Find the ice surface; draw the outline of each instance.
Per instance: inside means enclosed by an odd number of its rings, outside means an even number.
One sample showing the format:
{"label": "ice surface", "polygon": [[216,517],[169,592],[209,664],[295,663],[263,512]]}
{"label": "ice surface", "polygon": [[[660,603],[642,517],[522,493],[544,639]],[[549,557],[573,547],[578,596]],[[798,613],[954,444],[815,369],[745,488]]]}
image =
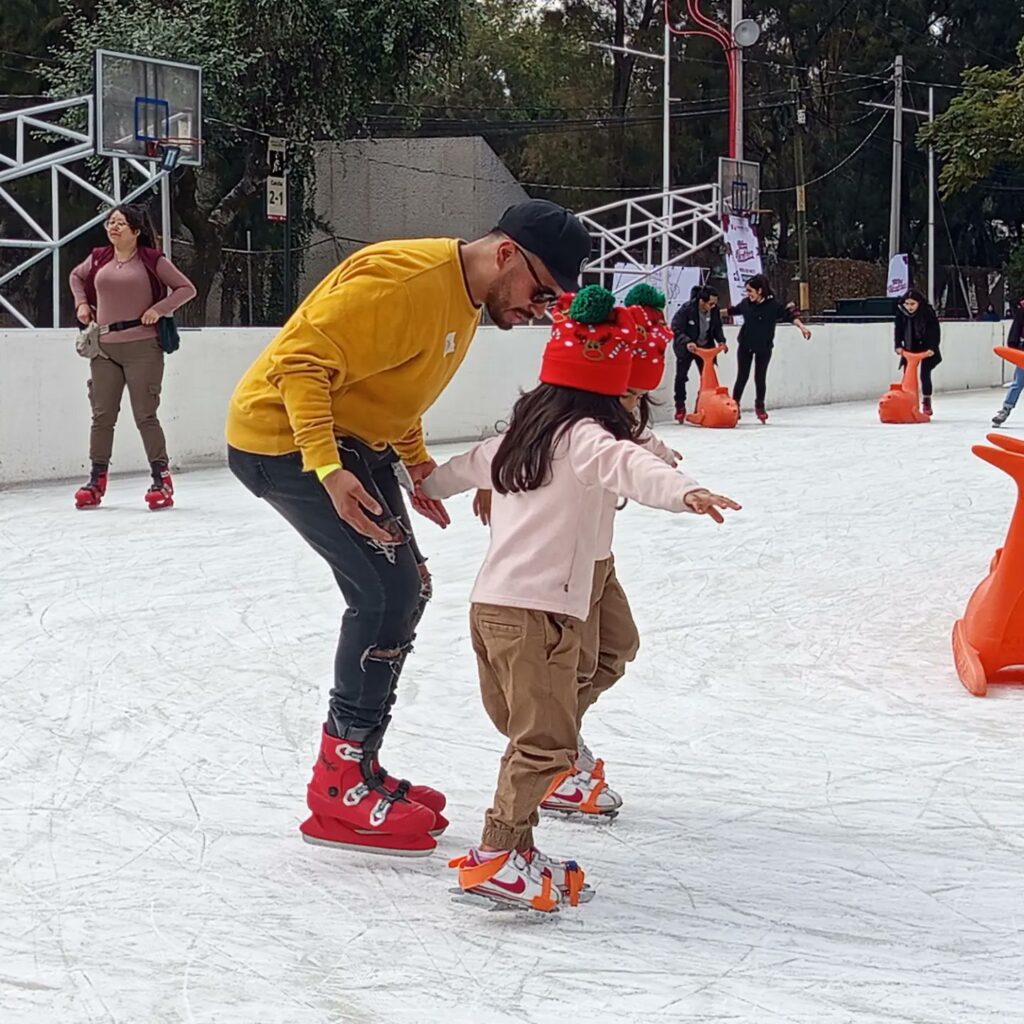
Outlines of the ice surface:
{"label": "ice surface", "polygon": [[1014,497],[1010,480],[970,455],[1003,395],[996,391],[936,398],[937,420],[928,426],[882,427],[872,404],[779,411],[766,428],[745,420],[735,432],[666,427],[662,435],[685,453],[687,471],[745,504],[725,527],[630,506],[619,516],[615,549],[644,643],[628,677],[591,712],[585,732],[626,805],[612,826],[544,822],[538,836],[547,852],[577,856],[600,891],[592,904],[548,920],[477,911],[449,903],[447,860],[476,840],[502,745],[480,707],[467,630],[467,596],[487,540],[463,498],[449,504],[456,523],[444,534],[423,520],[417,530],[431,555],[437,591],[406,674],[385,761],[394,772],[439,785],[449,794],[453,825],[434,858],[412,863],[305,846],[296,832],[325,698],[340,604],[329,572],[280,519],[220,470],[180,475],[177,509],[154,515],[143,506],[144,479],[114,477],[102,510],[75,513],[69,484],[0,493],[0,1020],[5,1024],[328,1024],[488,1024],[725,1022],[1007,1024],[1024,1020],[1024,692],[996,687],[985,700],[970,697],[955,677],[948,632],[1004,535]]}

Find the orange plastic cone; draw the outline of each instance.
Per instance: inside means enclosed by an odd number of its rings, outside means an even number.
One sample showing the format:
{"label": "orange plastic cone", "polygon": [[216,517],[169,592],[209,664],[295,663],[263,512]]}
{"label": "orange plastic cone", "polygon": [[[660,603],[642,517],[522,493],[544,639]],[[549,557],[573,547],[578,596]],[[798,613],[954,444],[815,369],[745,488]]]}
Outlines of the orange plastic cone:
{"label": "orange plastic cone", "polygon": [[717,356],[725,350],[725,346],[720,345],[713,348],[697,348],[696,353],[702,360],[700,387],[695,412],[686,416],[686,421],[696,425],[712,428],[734,428],[739,420],[739,407],[726,388],[720,385],[714,363]]}
{"label": "orange plastic cone", "polygon": [[[979,457],[1008,473],[1017,484],[1017,502],[1003,547],[997,550],[991,562],[989,574],[972,594],[963,617],[954,624],[952,638],[954,657],[958,674],[965,687],[974,695],[984,696],[990,682],[1024,682],[1024,441],[1004,435],[991,433],[986,436],[993,447],[978,445],[971,449]],[[1018,366],[1024,366],[1024,351],[1000,347],[995,352]]]}
{"label": "orange plastic cone", "polygon": [[890,389],[881,399],[879,405],[879,418],[884,423],[918,423],[930,421],[930,415],[920,410],[919,381],[919,364],[933,354],[932,350],[921,353],[913,353],[905,350],[903,354],[906,364],[901,382],[892,384]]}

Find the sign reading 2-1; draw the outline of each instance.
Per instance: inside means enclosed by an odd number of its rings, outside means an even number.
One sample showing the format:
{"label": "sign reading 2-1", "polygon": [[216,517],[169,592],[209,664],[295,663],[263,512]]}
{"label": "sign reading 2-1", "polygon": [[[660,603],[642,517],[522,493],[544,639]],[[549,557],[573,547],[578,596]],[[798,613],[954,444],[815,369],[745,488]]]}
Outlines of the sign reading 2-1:
{"label": "sign reading 2-1", "polygon": [[286,154],[287,140],[282,138],[268,137],[267,160],[269,171],[266,183],[266,216],[269,221],[284,221],[288,218],[286,175]]}

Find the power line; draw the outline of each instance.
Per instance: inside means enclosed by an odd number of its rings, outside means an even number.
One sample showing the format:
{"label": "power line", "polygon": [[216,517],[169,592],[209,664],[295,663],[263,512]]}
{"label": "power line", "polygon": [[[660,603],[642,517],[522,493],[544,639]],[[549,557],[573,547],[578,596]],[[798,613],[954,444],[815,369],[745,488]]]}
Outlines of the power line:
{"label": "power line", "polygon": [[[857,147],[838,163],[822,174],[803,183],[806,187],[823,180],[837,171],[857,155],[868,143],[889,115],[883,113],[874,126]],[[784,188],[764,189],[760,190],[761,194],[776,194],[796,191],[799,185],[794,185]]]}

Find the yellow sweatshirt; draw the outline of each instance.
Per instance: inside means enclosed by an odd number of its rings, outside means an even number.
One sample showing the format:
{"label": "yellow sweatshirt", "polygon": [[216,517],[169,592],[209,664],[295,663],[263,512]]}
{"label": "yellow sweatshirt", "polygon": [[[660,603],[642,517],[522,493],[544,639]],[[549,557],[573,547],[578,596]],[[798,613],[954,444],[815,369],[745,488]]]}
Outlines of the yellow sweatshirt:
{"label": "yellow sweatshirt", "polygon": [[480,309],[473,304],[464,281],[457,239],[421,239],[374,244],[361,250],[337,266],[302,303],[240,381],[230,401],[226,432],[229,445],[254,454],[277,455],[300,450],[307,472],[339,461],[336,436],[353,436],[380,450],[390,444],[410,466],[427,460],[421,418],[450,381],[465,356],[480,320]]}

